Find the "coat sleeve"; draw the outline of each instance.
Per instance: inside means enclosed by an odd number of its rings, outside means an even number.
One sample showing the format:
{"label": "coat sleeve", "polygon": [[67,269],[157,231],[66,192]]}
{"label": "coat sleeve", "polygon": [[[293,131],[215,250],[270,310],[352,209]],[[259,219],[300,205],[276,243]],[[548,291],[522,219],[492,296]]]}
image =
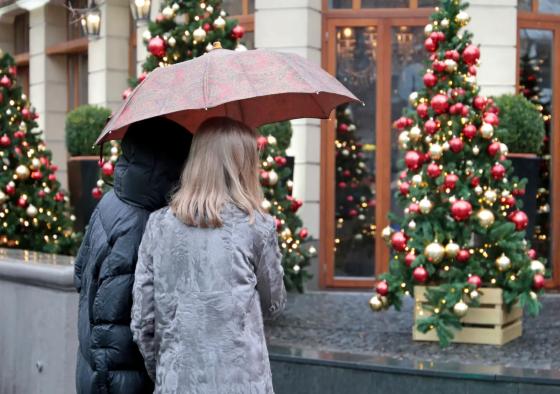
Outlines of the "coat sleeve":
{"label": "coat sleeve", "polygon": [[147,225],[140,245],[133,289],[133,301],[131,327],[134,341],[136,342],[143,357],[148,375],[155,382],[156,368],[155,321],[154,289],[153,258],[151,252],[154,228],[153,217],[151,217]]}
{"label": "coat sleeve", "polygon": [[278,244],[276,228],[273,221],[273,225],[268,230],[262,242],[259,260],[256,266],[257,286],[257,290],[259,294],[263,316],[266,319],[275,319],[283,310],[286,303],[286,292],[283,280],[282,256]]}
{"label": "coat sleeve", "polygon": [[97,213],[97,208],[92,215],[90,220],[90,224],[87,229],[86,233],[74,262],[74,287],[76,288],[77,292],[81,292],[82,282],[82,274],[86,267],[89,254],[90,243],[92,230],[93,226],[92,225],[96,219]]}

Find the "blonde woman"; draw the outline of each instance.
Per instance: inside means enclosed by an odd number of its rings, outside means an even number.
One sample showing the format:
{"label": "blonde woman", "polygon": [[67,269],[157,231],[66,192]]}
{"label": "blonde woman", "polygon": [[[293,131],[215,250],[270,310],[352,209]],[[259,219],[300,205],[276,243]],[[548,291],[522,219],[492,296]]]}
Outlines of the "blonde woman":
{"label": "blonde woman", "polygon": [[258,177],[259,162],[255,131],[243,124],[227,118],[213,118],[202,124],[193,139],[190,155],[182,175],[180,187],[173,196],[170,206],[151,214],[141,243],[133,288],[132,332],[143,356],[148,373],[155,383],[155,393],[205,393],[228,394],[273,393],[270,368],[263,327],[263,317],[272,319],[284,309],[286,297],[274,219],[261,211],[260,205],[263,198]]}

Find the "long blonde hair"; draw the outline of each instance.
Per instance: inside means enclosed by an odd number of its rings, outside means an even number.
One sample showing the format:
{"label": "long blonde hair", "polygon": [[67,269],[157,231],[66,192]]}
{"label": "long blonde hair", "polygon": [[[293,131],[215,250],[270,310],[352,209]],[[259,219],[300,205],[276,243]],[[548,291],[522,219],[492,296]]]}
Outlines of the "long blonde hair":
{"label": "long blonde hair", "polygon": [[250,220],[253,221],[255,211],[262,212],[261,207],[263,195],[258,176],[259,162],[259,157],[256,140],[257,132],[244,124],[229,118],[220,117],[206,120],[199,128],[193,138],[188,160],[181,177],[180,187],[173,195],[170,205],[173,212],[179,219],[188,225],[202,227],[221,227],[223,223],[220,213],[227,203],[232,203],[250,216]]}

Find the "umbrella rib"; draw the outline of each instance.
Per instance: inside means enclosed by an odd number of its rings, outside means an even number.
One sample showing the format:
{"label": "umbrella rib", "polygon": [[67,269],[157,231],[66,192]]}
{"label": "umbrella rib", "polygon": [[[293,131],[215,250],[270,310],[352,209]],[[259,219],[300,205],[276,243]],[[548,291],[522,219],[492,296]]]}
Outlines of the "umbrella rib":
{"label": "umbrella rib", "polygon": [[208,105],[208,76],[209,60],[210,56],[207,54],[205,54],[206,59],[205,64],[204,70],[203,87],[203,94],[204,108],[207,109]]}

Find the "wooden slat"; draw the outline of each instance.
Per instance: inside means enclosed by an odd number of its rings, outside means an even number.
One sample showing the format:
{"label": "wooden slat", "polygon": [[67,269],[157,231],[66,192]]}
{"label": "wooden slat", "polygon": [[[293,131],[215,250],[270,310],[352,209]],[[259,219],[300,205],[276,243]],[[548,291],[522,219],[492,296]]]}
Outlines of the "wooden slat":
{"label": "wooden slat", "polygon": [[[502,289],[494,288],[479,288],[480,298],[480,304],[489,304],[502,305],[503,301],[502,296]],[[426,286],[415,286],[414,291],[415,299],[419,302],[423,302],[427,301],[425,294],[426,290]]]}
{"label": "wooden slat", "polygon": [[[462,318],[461,323],[470,324],[494,326],[502,326],[521,318],[523,315],[523,311],[519,306],[512,308],[511,312],[507,312],[500,306],[496,306],[492,307],[480,308],[473,307],[469,308],[467,315]],[[415,319],[431,316],[431,312],[423,309],[423,303],[417,303],[415,310]]]}
{"label": "wooden slat", "polygon": [[359,9],[359,11],[351,9],[331,9],[326,12],[325,15],[328,19],[334,18],[355,19],[364,19],[371,18],[375,19],[382,18],[420,18],[425,20],[426,22],[433,12],[432,8],[420,8],[416,9],[406,8],[381,8],[379,9],[370,8],[366,9]]}
{"label": "wooden slat", "polygon": [[[453,343],[457,343],[480,344],[501,346],[522,335],[522,322],[519,321],[503,329],[490,329],[482,328],[466,327],[459,331],[455,331],[454,334]],[[414,328],[413,331],[413,340],[418,341],[438,341],[437,332],[433,330],[423,334]]]}
{"label": "wooden slat", "polygon": [[60,55],[80,53],[86,53],[88,50],[88,41],[87,37],[82,37],[75,39],[55,44],[47,48],[46,51],[47,55]]}

